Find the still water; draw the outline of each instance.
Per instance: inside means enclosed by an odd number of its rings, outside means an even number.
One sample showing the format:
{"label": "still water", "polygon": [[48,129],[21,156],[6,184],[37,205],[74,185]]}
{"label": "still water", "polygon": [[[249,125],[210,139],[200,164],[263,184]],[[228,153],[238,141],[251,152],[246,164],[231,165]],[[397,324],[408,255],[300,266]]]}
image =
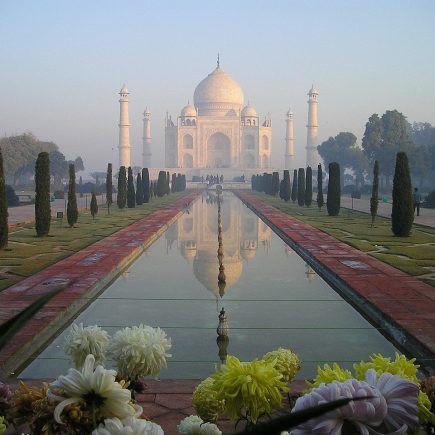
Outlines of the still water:
{"label": "still water", "polygon": [[[142,323],[164,329],[172,340],[172,357],[168,359],[168,368],[161,372],[161,378],[203,378],[211,374],[226,352],[243,360],[261,358],[263,354],[279,347],[290,348],[300,354],[303,364],[297,378],[312,378],[318,364],[336,361],[347,367],[375,352],[388,356],[394,355],[395,347],[343,299],[263,222],[230,192],[224,192],[221,208],[222,241],[224,254],[222,259],[226,280],[225,288],[218,288],[219,261],[217,256],[218,242],[218,212],[217,195],[207,192],[148,249],[109,287],[78,316],[74,322],[104,327],[111,335],[120,328]],[[50,378],[66,372],[72,364],[63,352],[65,330],[19,375],[24,378]],[[230,327],[228,347],[219,349],[216,341],[219,312],[224,306]]]}

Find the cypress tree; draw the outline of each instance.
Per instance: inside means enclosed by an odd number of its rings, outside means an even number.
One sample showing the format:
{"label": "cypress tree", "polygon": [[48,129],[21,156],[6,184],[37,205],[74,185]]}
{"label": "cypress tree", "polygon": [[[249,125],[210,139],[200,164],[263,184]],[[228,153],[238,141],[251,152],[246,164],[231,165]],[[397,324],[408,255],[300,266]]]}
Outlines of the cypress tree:
{"label": "cypress tree", "polygon": [[127,196],[127,187],[126,170],[125,166],[121,166],[119,170],[118,180],[118,184],[117,205],[119,209],[121,209],[125,208],[126,204]]}
{"label": "cypress tree", "polygon": [[297,198],[298,190],[298,181],[297,183],[298,177],[298,173],[296,169],[294,170],[293,179],[293,183],[291,193],[291,198],[293,203],[295,203]]}
{"label": "cypress tree", "polygon": [[370,211],[372,219],[371,227],[372,226],[373,227],[375,219],[377,214],[379,199],[378,200],[379,182],[379,164],[377,159],[374,163],[373,176],[372,195],[370,199]]}
{"label": "cypress tree", "polygon": [[338,216],[340,209],[341,194],[340,179],[340,167],[337,162],[333,162],[329,164],[329,178],[327,194],[327,210],[329,216]]}
{"label": "cypress tree", "polygon": [[136,198],[134,184],[133,175],[131,167],[128,168],[127,190],[127,207],[130,208],[134,208],[136,203]]}
{"label": "cypress tree", "polygon": [[290,200],[291,196],[291,188],[289,171],[288,170],[284,170],[283,180],[284,184],[284,190],[283,199],[287,202]]}
{"label": "cypress tree", "polygon": [[108,212],[109,215],[110,213],[110,207],[113,202],[113,198],[112,194],[113,190],[112,184],[113,186],[112,177],[112,164],[108,163],[107,173],[106,178],[106,200]]}
{"label": "cypress tree", "polygon": [[149,195],[150,199],[153,199],[154,195],[153,181],[150,181],[149,191]]}
{"label": "cypress tree", "polygon": [[72,228],[78,219],[78,212],[76,194],[75,170],[74,164],[69,164],[69,188],[68,192],[67,213],[67,217],[68,223]]}
{"label": "cypress tree", "polygon": [[6,186],[4,174],[3,160],[2,153],[0,147],[0,249],[6,248],[8,243],[8,210],[6,194]]}
{"label": "cypress tree", "polygon": [[48,235],[50,227],[51,214],[50,199],[50,167],[49,156],[47,152],[41,152],[38,156],[35,167],[35,228],[38,237],[43,237]]}
{"label": "cypress tree", "polygon": [[95,215],[98,213],[98,206],[95,191],[93,191],[92,194],[90,206],[90,211],[93,218],[94,219],[95,219]]}
{"label": "cypress tree", "polygon": [[182,182],[182,191],[185,191],[186,189],[186,177],[184,173],[182,176],[181,174]]}
{"label": "cypress tree", "polygon": [[279,174],[278,172],[273,172],[272,177],[272,195],[275,196],[278,194],[280,185]]}
{"label": "cypress tree", "polygon": [[177,180],[176,176],[177,177],[175,173],[172,174],[172,178],[171,189],[172,193],[174,193],[178,191],[177,188]]}
{"label": "cypress tree", "polygon": [[166,192],[164,192],[168,195],[169,195],[171,191],[170,186],[170,175],[169,170],[166,174]]}
{"label": "cypress tree", "polygon": [[318,165],[317,182],[317,204],[320,211],[322,207],[324,205],[323,190],[323,179],[322,168],[321,164]]}
{"label": "cypress tree", "polygon": [[141,175],[140,171],[137,175],[136,186],[136,204],[138,205],[142,205],[143,203],[143,187]]}
{"label": "cypress tree", "polygon": [[149,173],[148,168],[143,168],[142,171],[142,175],[143,195],[143,203],[148,203],[150,200],[150,186]]}
{"label": "cypress tree", "polygon": [[165,171],[159,171],[157,183],[157,195],[158,197],[162,197],[166,192],[166,175]]}
{"label": "cypress tree", "polygon": [[297,195],[298,205],[302,207],[305,203],[305,181],[306,183],[305,176],[305,169],[303,168],[299,168],[298,173],[298,186]]}
{"label": "cypress tree", "polygon": [[407,156],[405,152],[399,152],[396,156],[396,164],[393,182],[392,201],[392,231],[396,236],[403,237],[409,236],[414,218],[412,187]]}
{"label": "cypress tree", "polygon": [[279,195],[280,199],[284,200],[284,191],[285,189],[284,184],[284,180],[281,180],[280,182]]}
{"label": "cypress tree", "polygon": [[158,185],[157,180],[154,180],[153,189],[153,193],[155,199],[158,195]]}
{"label": "cypress tree", "polygon": [[305,196],[305,205],[310,208],[312,201],[313,192],[312,185],[312,170],[310,166],[308,166],[306,172]]}

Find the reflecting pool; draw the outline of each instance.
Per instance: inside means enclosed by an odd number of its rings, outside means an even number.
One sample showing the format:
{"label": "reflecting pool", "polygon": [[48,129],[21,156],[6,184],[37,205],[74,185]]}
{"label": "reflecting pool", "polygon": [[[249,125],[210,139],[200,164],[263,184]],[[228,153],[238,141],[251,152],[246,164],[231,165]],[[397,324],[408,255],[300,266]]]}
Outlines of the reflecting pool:
{"label": "reflecting pool", "polygon": [[[220,217],[223,254],[218,260],[218,209],[217,194],[209,192],[203,195],[149,248],[109,287],[80,314],[75,321],[88,325],[98,324],[112,334],[121,327],[143,324],[162,327],[172,339],[172,358],[168,358],[168,369],[161,371],[161,378],[204,378],[213,372],[215,366],[229,353],[243,360],[259,358],[265,353],[281,346],[291,348],[300,355],[303,365],[297,378],[311,378],[318,364],[336,361],[347,367],[375,352],[388,356],[394,355],[395,347],[375,328],[344,300],[263,222],[230,192],[223,192]],[[66,372],[71,363],[63,351],[65,330],[19,375],[24,378],[50,378]],[[229,340],[218,348],[217,339],[218,314],[223,307],[227,315],[229,326]],[[218,285],[219,259],[224,266],[225,282]]]}

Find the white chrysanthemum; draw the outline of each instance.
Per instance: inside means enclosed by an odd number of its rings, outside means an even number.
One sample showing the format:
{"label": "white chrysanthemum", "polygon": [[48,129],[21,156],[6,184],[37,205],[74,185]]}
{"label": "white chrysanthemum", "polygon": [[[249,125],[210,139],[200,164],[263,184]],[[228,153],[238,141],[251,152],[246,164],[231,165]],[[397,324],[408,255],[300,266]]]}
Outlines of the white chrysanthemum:
{"label": "white chrysanthemum", "polygon": [[131,328],[127,327],[116,332],[111,341],[109,348],[109,353],[117,364],[120,375],[126,378],[132,379],[149,375],[156,377],[162,368],[166,367],[166,357],[172,356],[166,352],[171,348],[171,340],[167,336],[165,332],[159,328],[153,328],[142,324]]}
{"label": "white chrysanthemum", "polygon": [[177,427],[179,435],[221,435],[222,433],[216,425],[211,423],[204,423],[200,417],[195,415],[191,415],[191,416],[184,418]]}
{"label": "white chrysanthemum", "polygon": [[104,418],[125,418],[129,416],[139,416],[142,412],[142,408],[131,403],[131,392],[127,389],[123,388],[119,383],[115,381],[116,372],[112,370],[107,370],[99,364],[94,370],[95,358],[91,354],[86,357],[85,362],[81,371],[71,368],[66,376],[60,375],[58,379],[50,384],[47,392],[47,396],[54,401],[60,402],[56,407],[54,413],[54,417],[57,422],[62,424],[61,415],[65,407],[74,403],[83,402],[99,411]]}
{"label": "white chrysanthemum", "polygon": [[79,325],[75,324],[72,325],[66,338],[64,347],[65,353],[71,357],[76,367],[80,369],[83,365],[87,355],[91,354],[95,356],[96,364],[103,364],[105,357],[105,350],[109,341],[109,336],[107,332],[96,325],[84,327],[82,322]]}
{"label": "white chrysanthemum", "polygon": [[117,418],[105,419],[103,424],[93,431],[91,435],[164,435],[162,428],[158,425],[149,421],[132,417],[129,417],[121,421]]}

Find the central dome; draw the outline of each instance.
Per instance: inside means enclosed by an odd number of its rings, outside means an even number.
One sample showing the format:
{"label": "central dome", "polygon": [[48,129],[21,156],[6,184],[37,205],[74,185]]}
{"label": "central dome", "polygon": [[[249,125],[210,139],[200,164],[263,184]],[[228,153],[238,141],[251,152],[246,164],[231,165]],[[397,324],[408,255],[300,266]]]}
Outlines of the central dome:
{"label": "central dome", "polygon": [[238,116],[242,107],[244,98],[242,90],[240,86],[231,76],[226,73],[218,66],[215,70],[199,83],[194,92],[194,104],[198,109],[198,115],[231,116]]}

